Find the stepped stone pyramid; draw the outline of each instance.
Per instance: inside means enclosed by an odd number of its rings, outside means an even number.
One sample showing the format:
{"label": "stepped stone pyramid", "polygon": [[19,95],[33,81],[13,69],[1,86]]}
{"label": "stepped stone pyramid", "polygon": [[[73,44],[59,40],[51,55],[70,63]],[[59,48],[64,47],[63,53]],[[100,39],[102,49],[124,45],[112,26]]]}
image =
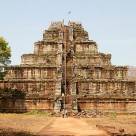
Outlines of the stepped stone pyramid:
{"label": "stepped stone pyramid", "polygon": [[34,109],[43,110],[49,110],[58,112],[63,109],[74,110],[78,111],[86,109],[87,110],[99,110],[107,112],[136,112],[136,83],[133,81],[127,81],[127,67],[120,66],[116,66],[111,64],[111,54],[106,54],[98,52],[98,46],[96,42],[92,40],[89,40],[88,32],[84,30],[84,29],[81,23],[72,22],[68,21],[68,25],[64,25],[64,22],[52,22],[48,29],[43,32],[43,40],[34,43],[34,53],[30,54],[23,54],[21,57],[21,64],[7,67],[7,75],[3,81],[0,81],[0,88],[6,92],[6,90],[10,90],[13,92],[21,92],[24,97],[17,97],[13,98],[11,97],[3,99],[3,96],[1,96],[0,111],[25,111]]}

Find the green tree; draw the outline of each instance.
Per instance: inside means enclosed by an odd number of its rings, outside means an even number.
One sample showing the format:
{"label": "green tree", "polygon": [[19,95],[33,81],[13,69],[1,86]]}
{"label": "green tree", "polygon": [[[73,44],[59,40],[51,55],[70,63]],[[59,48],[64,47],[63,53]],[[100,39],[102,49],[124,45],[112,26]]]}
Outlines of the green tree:
{"label": "green tree", "polygon": [[4,77],[6,73],[4,70],[5,67],[9,64],[10,64],[11,60],[10,62],[11,54],[11,50],[9,46],[8,47],[8,42],[6,42],[1,36],[0,38],[0,79],[1,81]]}

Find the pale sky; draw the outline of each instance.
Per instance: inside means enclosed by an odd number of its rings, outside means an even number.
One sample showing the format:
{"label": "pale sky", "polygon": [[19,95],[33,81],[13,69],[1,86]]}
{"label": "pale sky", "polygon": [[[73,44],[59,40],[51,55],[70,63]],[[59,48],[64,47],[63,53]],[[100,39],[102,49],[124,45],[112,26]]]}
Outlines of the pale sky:
{"label": "pale sky", "polygon": [[[69,20],[71,21],[82,22],[83,27],[89,32],[89,36],[90,40],[97,41],[98,45],[99,52],[108,53],[112,54],[112,59],[111,61],[113,65],[127,65],[136,66],[136,5],[136,0],[0,0],[0,37],[4,37],[8,41],[10,46],[12,50],[12,59],[11,57],[12,64],[20,64],[21,59],[21,55],[24,54],[33,53],[34,47],[34,42],[39,41],[37,40],[42,40],[42,34],[45,29],[47,29],[52,21],[61,21],[64,19],[66,25]],[[70,16],[67,12],[71,11]]]}

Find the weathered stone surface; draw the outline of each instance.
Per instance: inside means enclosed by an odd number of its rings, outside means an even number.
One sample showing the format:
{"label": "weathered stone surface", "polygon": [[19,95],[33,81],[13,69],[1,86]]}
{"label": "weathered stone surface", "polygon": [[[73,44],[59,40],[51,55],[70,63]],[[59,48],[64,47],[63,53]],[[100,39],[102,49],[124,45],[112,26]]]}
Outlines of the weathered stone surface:
{"label": "weathered stone surface", "polygon": [[[28,110],[34,109],[53,110],[57,112],[64,108],[70,110],[97,109],[97,110],[121,112],[136,112],[136,85],[134,81],[127,81],[127,67],[120,66],[116,66],[111,64],[111,54],[106,54],[98,52],[98,46],[96,42],[92,40],[89,40],[88,33],[84,29],[81,23],[69,22],[67,26],[63,22],[55,22],[51,23],[49,29],[43,32],[43,40],[34,43],[34,53],[30,54],[23,54],[21,57],[21,64],[17,66],[11,66],[7,67],[7,75],[4,81],[0,81],[0,87],[1,91],[0,96],[0,108],[1,112],[4,109],[17,111],[17,109],[20,111],[25,109]],[[12,98],[12,93],[18,92],[18,91],[24,94],[22,99],[16,96]],[[18,106],[22,104],[26,106],[23,108]],[[36,104],[33,106],[33,98]],[[7,96],[2,92],[7,92]]]}

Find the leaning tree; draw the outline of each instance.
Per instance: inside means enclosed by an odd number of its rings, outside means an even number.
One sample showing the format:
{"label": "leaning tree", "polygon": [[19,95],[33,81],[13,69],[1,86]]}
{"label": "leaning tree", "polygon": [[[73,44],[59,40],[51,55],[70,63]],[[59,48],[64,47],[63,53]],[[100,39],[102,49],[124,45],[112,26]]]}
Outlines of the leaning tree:
{"label": "leaning tree", "polygon": [[6,74],[6,71],[4,69],[9,63],[10,65],[11,60],[10,62],[11,54],[11,50],[9,46],[8,47],[8,42],[5,41],[7,40],[4,40],[1,36],[0,39],[0,80],[2,80]]}

